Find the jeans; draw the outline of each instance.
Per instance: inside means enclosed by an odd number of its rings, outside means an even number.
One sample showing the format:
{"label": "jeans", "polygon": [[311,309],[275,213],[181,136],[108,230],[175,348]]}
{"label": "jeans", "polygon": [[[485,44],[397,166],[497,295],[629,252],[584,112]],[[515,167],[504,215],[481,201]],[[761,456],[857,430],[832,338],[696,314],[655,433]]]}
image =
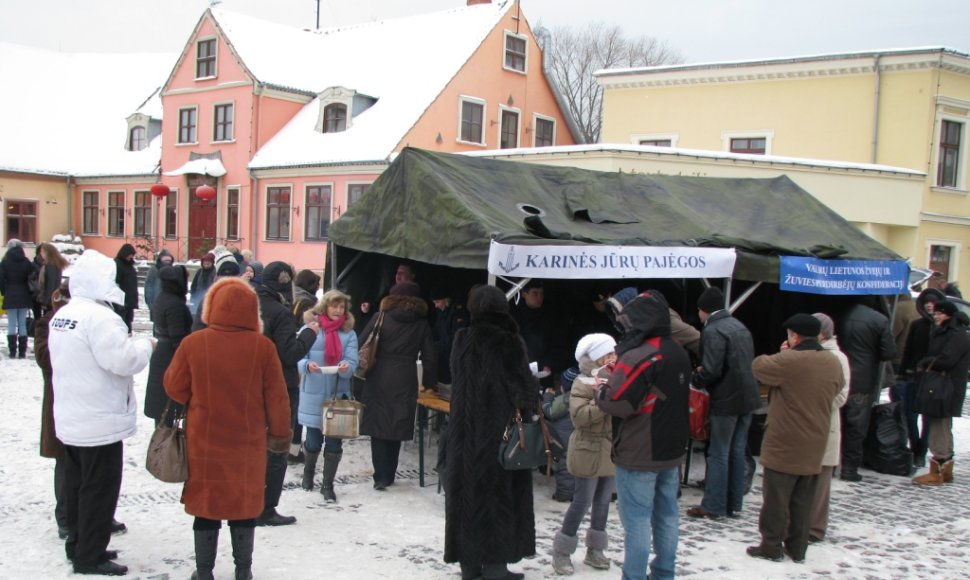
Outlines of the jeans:
{"label": "jeans", "polygon": [[708,445],[707,469],[705,480],[704,494],[701,506],[707,512],[723,516],[729,511],[733,513],[741,511],[745,491],[747,470],[746,453],[748,431],[751,423],[751,413],[735,416],[710,415],[710,439]]}
{"label": "jeans", "polygon": [[612,494],[615,489],[615,477],[575,477],[575,487],[572,501],[568,507],[562,523],[562,532],[569,536],[576,536],[579,526],[592,505],[592,512],[590,524],[591,529],[599,531],[605,531]]}
{"label": "jeans", "polygon": [[306,427],[306,431],[304,447],[307,452],[314,453],[319,453],[322,449],[327,453],[342,453],[342,439],[331,437],[325,437],[320,429],[312,427]]}
{"label": "jeans", "polygon": [[918,424],[919,414],[914,411],[913,406],[917,387],[914,381],[903,383],[897,383],[890,388],[890,400],[902,402],[903,413],[906,421],[910,449],[916,456],[924,456],[928,448],[929,428],[929,419],[924,416],[922,433],[920,433]]}
{"label": "jeans", "polygon": [[8,328],[7,330],[8,336],[28,336],[26,321],[29,308],[16,308],[7,310],[8,324]]}
{"label": "jeans", "polygon": [[623,572],[622,580],[645,580],[651,547],[657,552],[650,566],[650,579],[655,580],[674,579],[676,554],[679,537],[679,513],[677,499],[679,486],[678,467],[673,467],[659,472],[641,471],[630,471],[617,466],[615,476],[618,495],[619,515],[625,531]]}

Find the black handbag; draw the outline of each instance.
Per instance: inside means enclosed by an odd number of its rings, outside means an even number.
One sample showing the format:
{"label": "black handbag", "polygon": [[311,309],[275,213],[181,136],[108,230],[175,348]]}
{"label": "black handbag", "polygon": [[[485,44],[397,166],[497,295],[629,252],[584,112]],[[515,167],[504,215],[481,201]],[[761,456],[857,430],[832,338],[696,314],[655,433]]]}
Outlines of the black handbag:
{"label": "black handbag", "polygon": [[917,383],[917,388],[913,403],[914,411],[931,418],[943,418],[949,416],[948,409],[949,403],[952,397],[953,385],[947,373],[934,371],[932,369],[935,359],[919,377]]}
{"label": "black handbag", "polygon": [[501,466],[507,470],[527,470],[547,466],[546,474],[551,473],[552,464],[560,459],[565,452],[565,447],[556,434],[549,429],[541,410],[537,405],[536,421],[524,423],[520,410],[516,409],[505,430],[499,449],[498,459]]}

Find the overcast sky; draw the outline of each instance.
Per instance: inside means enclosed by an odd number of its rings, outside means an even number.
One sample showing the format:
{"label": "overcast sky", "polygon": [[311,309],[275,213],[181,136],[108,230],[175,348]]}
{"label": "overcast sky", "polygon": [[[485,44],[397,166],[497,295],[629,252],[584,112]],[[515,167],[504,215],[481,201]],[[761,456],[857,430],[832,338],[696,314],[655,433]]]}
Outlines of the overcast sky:
{"label": "overcast sky", "polygon": [[[629,36],[654,36],[680,52],[687,62],[704,62],[927,46],[943,46],[970,53],[970,0],[521,0],[522,9],[530,23],[581,28],[592,20],[620,25]],[[68,51],[152,51],[179,52],[210,0],[0,0],[0,40]],[[441,10],[463,5],[466,0],[320,0],[321,28]],[[306,28],[315,27],[316,0],[223,0],[220,5],[227,9]]]}

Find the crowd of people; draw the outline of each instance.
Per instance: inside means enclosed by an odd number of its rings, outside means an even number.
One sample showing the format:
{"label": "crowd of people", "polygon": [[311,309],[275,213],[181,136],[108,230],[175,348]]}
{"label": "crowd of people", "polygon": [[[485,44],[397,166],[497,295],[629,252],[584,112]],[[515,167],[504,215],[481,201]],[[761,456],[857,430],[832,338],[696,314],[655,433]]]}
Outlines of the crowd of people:
{"label": "crowd of people", "polygon": [[[38,270],[40,305],[34,348],[45,386],[41,455],[54,458],[55,519],[76,574],[124,575],[127,571],[109,546],[121,481],[124,439],[135,433],[134,375],[149,367],[143,412],[161,426],[185,417],[189,474],[181,499],[192,520],[197,579],[212,578],[222,520],[228,521],[236,578],[251,578],[256,527],[294,525],[297,519],[277,512],[288,462],[302,464],[301,489],[315,491],[321,454],[320,492],[325,503],[337,502],[336,477],[343,454],[343,439],[325,434],[325,402],[361,397],[360,433],[370,438],[374,491],[394,486],[402,442],[413,440],[417,399],[421,390],[450,390],[450,413],[441,435],[445,522],[444,561],[460,564],[462,579],[523,578],[507,566],[537,553],[532,470],[505,470],[495,455],[515,411],[528,419],[541,413],[569,450],[552,469],[557,481],[553,498],[566,504],[561,525],[548,548],[555,575],[571,575],[583,520],[589,514],[583,565],[609,570],[607,520],[614,498],[624,531],[623,579],[674,578],[679,534],[679,488],[690,435],[690,386],[707,391],[711,397],[703,499],[685,516],[715,520],[740,517],[751,477],[749,436],[756,413],[766,415],[759,459],[763,468],[760,543],[746,550],[751,557],[804,562],[810,543],[825,541],[832,478],[861,482],[862,444],[881,387],[889,382],[907,417],[914,468],[930,453],[928,472],[913,479],[916,484],[944,484],[953,481],[952,418],[961,414],[970,362],[970,320],[939,292],[926,290],[914,303],[914,316],[894,335],[888,317],[862,303],[837,313],[796,313],[783,322],[786,338],[774,353],[756,356],[753,334],[733,313],[729,299],[718,287],[707,287],[696,301],[697,328],[684,320],[659,290],[630,288],[599,294],[581,318],[581,336],[544,308],[545,288],[537,279],[522,286],[514,303],[496,286],[477,285],[462,297],[440,285],[424,292],[410,264],[400,264],[387,296],[354,306],[351,296],[335,288],[320,294],[320,275],[276,261],[265,264],[219,247],[204,256],[194,278],[164,250],[157,255],[144,286],[153,329],[151,338],[132,334],[132,311],[138,307],[137,278],[132,299],[133,248],[126,244],[113,260],[89,249],[74,264],[69,280],[61,278],[66,264],[53,245],[40,246],[43,268],[34,268],[18,243],[9,244],[2,268],[11,357],[26,353],[24,319],[34,300],[20,300],[18,286]],[[931,372],[945,373],[951,387],[941,416],[925,416],[919,432],[919,379]],[[361,346],[375,332],[380,340],[363,389],[355,380]]]}

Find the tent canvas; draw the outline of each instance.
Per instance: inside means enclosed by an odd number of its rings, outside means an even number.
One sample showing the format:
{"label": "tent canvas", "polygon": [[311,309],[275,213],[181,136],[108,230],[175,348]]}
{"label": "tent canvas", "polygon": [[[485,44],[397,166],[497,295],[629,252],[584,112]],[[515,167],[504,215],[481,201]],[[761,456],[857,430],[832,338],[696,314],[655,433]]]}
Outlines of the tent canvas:
{"label": "tent canvas", "polygon": [[330,227],[329,236],[336,247],[338,272],[346,266],[350,257],[342,248],[441,266],[485,271],[492,241],[518,245],[592,245],[733,248],[738,252],[733,278],[746,281],[779,283],[779,256],[891,261],[901,257],[863,233],[785,176],[769,179],[689,177],[614,173],[505,161],[405,148],[358,202]]}

